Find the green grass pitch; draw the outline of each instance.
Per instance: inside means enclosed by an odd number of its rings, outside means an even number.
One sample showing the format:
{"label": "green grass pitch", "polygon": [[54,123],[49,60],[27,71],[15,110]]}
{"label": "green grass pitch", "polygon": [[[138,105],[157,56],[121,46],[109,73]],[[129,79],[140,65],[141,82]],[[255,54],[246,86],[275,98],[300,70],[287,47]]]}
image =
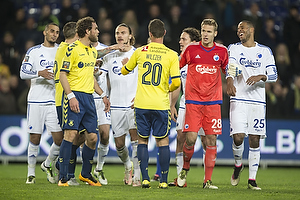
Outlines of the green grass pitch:
{"label": "green grass pitch", "polygon": [[[300,199],[300,168],[275,168],[259,169],[257,177],[258,186],[263,189],[260,191],[254,191],[247,189],[248,167],[245,168],[241,175],[241,180],[238,186],[230,186],[230,178],[233,171],[233,167],[228,167],[216,166],[213,173],[212,180],[215,185],[220,188],[217,190],[209,190],[201,188],[204,174],[203,167],[192,166],[187,177],[188,188],[170,187],[164,190],[158,188],[158,182],[151,182],[151,189],[145,189],[124,185],[123,181],[124,171],[123,165],[119,165],[105,164],[104,170],[109,183],[107,186],[98,187],[94,187],[81,183],[80,186],[58,187],[57,184],[50,184],[46,179],[46,174],[42,172],[38,162],[36,170],[36,184],[30,185],[25,184],[27,172],[27,164],[18,164],[0,165],[0,199],[6,200],[11,199],[19,200],[24,199],[44,200],[53,199],[61,200],[66,199],[78,200],[83,199],[111,199],[115,200],[134,199],[149,199],[162,200],[171,199],[175,200],[180,199],[186,199],[190,200],[197,199],[219,200],[223,199],[250,200],[260,199],[264,200],[271,199],[282,199],[293,200]],[[176,177],[176,167],[171,165],[169,175],[169,181]],[[149,175],[152,177],[156,170],[155,165],[149,165]],[[77,179],[82,165],[77,165],[76,171]]]}

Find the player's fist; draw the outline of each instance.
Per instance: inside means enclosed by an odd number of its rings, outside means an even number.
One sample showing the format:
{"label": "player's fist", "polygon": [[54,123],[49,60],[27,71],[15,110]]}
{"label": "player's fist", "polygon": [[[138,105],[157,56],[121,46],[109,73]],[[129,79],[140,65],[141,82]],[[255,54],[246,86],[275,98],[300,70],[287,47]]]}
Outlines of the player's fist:
{"label": "player's fist", "polygon": [[231,76],[236,77],[242,74],[242,68],[239,64],[233,63],[229,63],[228,66],[227,73]]}

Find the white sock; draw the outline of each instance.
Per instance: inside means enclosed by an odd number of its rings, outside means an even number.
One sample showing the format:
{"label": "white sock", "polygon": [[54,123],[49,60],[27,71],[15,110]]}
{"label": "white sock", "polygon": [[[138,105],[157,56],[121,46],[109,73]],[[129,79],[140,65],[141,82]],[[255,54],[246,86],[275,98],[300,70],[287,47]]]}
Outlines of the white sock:
{"label": "white sock", "polygon": [[183,167],[183,161],[184,163],[183,158],[183,152],[178,152],[180,153],[177,153],[175,158],[176,160],[177,174],[178,175],[179,175]]}
{"label": "white sock", "polygon": [[57,145],[53,142],[50,148],[50,151],[45,161],[45,165],[46,167],[50,167],[50,164],[58,157],[60,149],[60,146]]}
{"label": "white sock", "polygon": [[235,161],[235,166],[237,166],[238,167],[242,165],[242,159],[244,148],[244,141],[240,146],[236,146],[234,143],[233,141],[232,148]]}
{"label": "white sock", "polygon": [[97,163],[96,170],[102,170],[103,168],[103,166],[105,162],[105,157],[107,156],[109,149],[109,145],[103,145],[103,144],[99,142],[97,152],[98,153],[97,158]]}
{"label": "white sock", "polygon": [[203,147],[203,164],[205,170],[205,157],[206,151]]}
{"label": "white sock", "polygon": [[40,145],[35,145],[30,142],[29,141],[28,150],[28,173],[27,177],[30,176],[35,176],[36,159],[38,154],[39,146]]}
{"label": "white sock", "polygon": [[119,149],[117,149],[117,153],[121,160],[124,164],[126,170],[130,170],[132,165],[131,162],[129,155],[129,152],[127,146],[125,146]]}
{"label": "white sock", "polygon": [[138,142],[137,140],[135,141],[131,141],[132,151],[132,159],[134,170],[134,178],[138,178],[136,179],[140,180],[140,169],[137,156],[137,150]]}
{"label": "white sock", "polygon": [[260,148],[249,148],[248,163],[249,161],[249,179],[254,180],[256,179],[256,175],[258,170],[260,159]]}

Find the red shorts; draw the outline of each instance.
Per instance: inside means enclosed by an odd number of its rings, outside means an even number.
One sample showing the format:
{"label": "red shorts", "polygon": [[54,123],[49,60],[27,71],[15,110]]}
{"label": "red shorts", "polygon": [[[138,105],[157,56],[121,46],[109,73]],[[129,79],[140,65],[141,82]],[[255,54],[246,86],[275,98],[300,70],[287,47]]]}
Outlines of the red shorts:
{"label": "red shorts", "polygon": [[221,109],[221,105],[217,104],[213,105],[202,105],[190,104],[186,104],[186,112],[185,121],[184,125],[183,132],[198,132],[201,127],[202,127],[205,133],[205,135],[220,135],[222,134],[222,130]]}

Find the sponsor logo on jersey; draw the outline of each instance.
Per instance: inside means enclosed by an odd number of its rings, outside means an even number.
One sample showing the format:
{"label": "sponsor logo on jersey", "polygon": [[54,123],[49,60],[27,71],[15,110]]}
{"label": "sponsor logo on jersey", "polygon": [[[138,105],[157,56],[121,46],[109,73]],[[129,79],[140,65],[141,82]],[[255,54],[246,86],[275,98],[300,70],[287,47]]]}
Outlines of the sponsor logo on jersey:
{"label": "sponsor logo on jersey", "polygon": [[195,58],[201,58],[198,54]]}
{"label": "sponsor logo on jersey", "polygon": [[258,68],[261,67],[261,62],[258,61],[246,60],[246,58],[241,58],[239,62],[240,64],[246,67]]}
{"label": "sponsor logo on jersey", "polygon": [[206,74],[204,73],[211,74],[215,74],[217,72],[217,68],[215,66],[211,66],[197,65],[196,67],[196,71],[202,74]]}
{"label": "sponsor logo on jersey", "polygon": [[65,69],[69,69],[70,65],[70,62],[66,61],[64,61],[63,64],[62,68]]}
{"label": "sponsor logo on jersey", "polygon": [[181,70],[180,75],[181,73],[181,78],[184,79],[186,79],[187,75],[187,71],[185,70]]}
{"label": "sponsor logo on jersey", "polygon": [[29,58],[29,56],[25,56],[24,61],[24,62],[28,62]]}
{"label": "sponsor logo on jersey", "polygon": [[54,61],[41,60],[40,62],[40,66],[47,68],[55,66],[54,65]]}
{"label": "sponsor logo on jersey", "polygon": [[143,46],[141,51],[148,51],[148,46],[144,46],[144,48]]}
{"label": "sponsor logo on jersey", "polygon": [[112,71],[114,74],[121,75],[121,68],[117,66],[114,66],[112,69]]}

